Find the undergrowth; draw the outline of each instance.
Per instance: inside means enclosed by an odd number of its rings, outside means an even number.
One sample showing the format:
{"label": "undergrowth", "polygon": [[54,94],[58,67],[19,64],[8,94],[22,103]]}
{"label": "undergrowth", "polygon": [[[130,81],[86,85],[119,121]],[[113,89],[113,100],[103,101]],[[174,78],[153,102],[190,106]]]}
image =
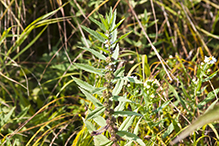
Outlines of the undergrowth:
{"label": "undergrowth", "polygon": [[94,145],[181,145],[218,145],[218,114],[219,110],[218,101],[218,52],[219,48],[218,37],[219,4],[216,0],[184,1],[160,0],[138,0],[98,1],[94,0],[84,1],[77,0],[67,1],[23,1],[11,0],[13,1],[0,1],[0,70],[0,91],[1,145],[71,145],[75,146]]}

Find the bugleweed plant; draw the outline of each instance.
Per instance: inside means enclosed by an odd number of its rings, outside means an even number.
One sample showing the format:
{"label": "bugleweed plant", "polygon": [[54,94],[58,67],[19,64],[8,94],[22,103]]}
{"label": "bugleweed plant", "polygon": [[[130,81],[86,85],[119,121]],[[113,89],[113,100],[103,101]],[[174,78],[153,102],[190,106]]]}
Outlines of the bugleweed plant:
{"label": "bugleweed plant", "polygon": [[[127,99],[127,95],[125,91],[125,85],[127,82],[136,83],[143,83],[136,79],[136,78],[124,76],[124,66],[119,66],[120,63],[121,65],[123,60],[118,58],[119,52],[119,41],[121,40],[132,32],[128,32],[117,39],[117,29],[124,20],[124,18],[116,24],[116,11],[112,12],[112,8],[109,14],[104,18],[100,15],[101,22],[98,21],[91,18],[91,20],[99,26],[102,32],[92,30],[84,26],[82,28],[92,35],[96,39],[101,42],[101,45],[97,45],[93,48],[79,47],[92,53],[97,59],[99,68],[95,68],[95,67],[88,64],[83,64],[75,63],[74,65],[81,69],[94,74],[95,76],[95,83],[92,85],[77,78],[73,77],[74,81],[78,84],[80,89],[89,101],[87,105],[88,107],[88,114],[84,120],[84,124],[85,124],[91,136],[93,136],[95,145],[112,145],[117,146],[121,144],[121,141],[126,141],[126,143],[130,143],[133,141],[135,141],[141,145],[145,145],[141,139],[137,136],[138,132],[138,124],[135,123],[135,127],[133,132],[129,132],[128,129],[130,126],[134,124],[133,119],[137,116],[143,116],[138,113],[138,107],[134,110],[128,110],[128,107],[132,104],[137,104],[133,101]],[[78,140],[79,135],[75,138],[75,145],[80,142]],[[125,119],[120,122],[119,118],[124,117]],[[96,127],[100,129],[96,130]],[[105,132],[105,135],[101,134]]]}

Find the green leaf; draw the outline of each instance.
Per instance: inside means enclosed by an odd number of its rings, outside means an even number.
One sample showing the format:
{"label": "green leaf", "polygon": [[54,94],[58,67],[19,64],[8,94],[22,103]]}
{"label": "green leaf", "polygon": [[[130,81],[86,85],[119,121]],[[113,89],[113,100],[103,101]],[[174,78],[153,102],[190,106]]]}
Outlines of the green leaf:
{"label": "green leaf", "polygon": [[3,30],[5,31],[1,34],[3,35],[0,35],[1,36],[0,39],[0,45],[1,45],[3,41],[4,41],[7,36],[8,38],[8,33],[9,33],[12,27],[9,27],[7,30]]}
{"label": "green leaf", "polygon": [[102,32],[96,31],[98,33],[105,39],[108,40],[110,38],[108,37],[104,34]]}
{"label": "green leaf", "polygon": [[10,122],[12,114],[13,114],[16,107],[13,107],[7,114],[2,117],[5,117],[1,119],[1,124],[0,122],[1,127],[5,124]]}
{"label": "green leaf", "polygon": [[121,25],[121,23],[126,19],[124,18],[121,20],[119,21],[121,22],[117,23],[117,25],[109,32],[111,33]]}
{"label": "green leaf", "polygon": [[144,83],[135,78],[129,77],[124,77],[123,79],[127,81],[132,82],[138,84],[142,84]]}
{"label": "green leaf", "polygon": [[177,92],[172,85],[171,85],[166,81],[168,83],[169,87],[169,89],[170,93],[174,93],[172,94],[178,99],[176,100],[180,101],[181,105],[182,103],[183,108],[187,110],[188,112],[189,110],[187,108],[185,103],[183,99],[179,97],[179,96]]}
{"label": "green leaf", "polygon": [[106,57],[102,54],[97,51],[96,51],[93,49],[88,48],[84,47],[79,47],[79,48],[86,50],[90,52],[95,56],[100,59],[105,60],[106,60]]}
{"label": "green leaf", "polygon": [[84,30],[91,34],[91,35],[97,39],[101,42],[104,43],[105,41],[105,40],[100,34],[93,30],[84,26],[81,26]]}
{"label": "green leaf", "polygon": [[112,97],[113,101],[127,102],[134,103],[134,102],[126,98],[126,94],[125,96],[114,96]]}
{"label": "green leaf", "polygon": [[135,127],[134,132],[134,134],[138,135],[139,125],[142,118],[142,116],[138,121],[138,122]]}
{"label": "green leaf", "polygon": [[156,107],[156,111],[155,109],[151,114],[151,115],[155,114],[159,112],[164,108],[170,103],[172,99],[170,99],[167,101],[157,108]]}
{"label": "green leaf", "polygon": [[108,54],[111,52],[107,50],[102,48],[102,47],[95,46],[98,48],[98,49]]}
{"label": "green leaf", "polygon": [[116,8],[114,12],[109,15],[111,15],[110,24],[110,32],[114,32],[112,33],[116,32],[117,35],[117,31],[113,31],[111,30],[115,27],[116,21],[116,17],[117,13]]}
{"label": "green leaf", "polygon": [[113,44],[115,44],[127,36],[131,33],[133,32],[131,31],[123,35],[114,42]]}
{"label": "green leaf", "polygon": [[104,75],[103,72],[105,69],[100,69],[94,68],[94,67],[87,64],[78,63],[74,63],[74,64],[76,67],[89,72],[92,73],[97,74],[101,76]]}
{"label": "green leaf", "polygon": [[208,112],[201,116],[193,123],[189,126],[181,133],[171,142],[172,145],[180,141],[185,138],[196,129],[201,127],[205,125],[206,124],[219,120],[219,105],[217,105],[212,109],[208,111]]}
{"label": "green leaf", "polygon": [[211,93],[208,93],[207,97],[202,101],[198,103],[197,107],[200,108],[205,105],[213,99],[215,98],[215,93],[217,95],[219,91],[219,88],[215,89],[216,90],[209,92]]}
{"label": "green leaf", "polygon": [[97,116],[94,118],[93,119],[96,123],[102,127],[106,126],[107,124],[106,125],[106,120],[101,116]]}
{"label": "green leaf", "polygon": [[[110,143],[112,142],[103,135],[96,135],[98,136],[94,136],[94,141],[95,145],[101,146],[105,146]],[[87,129],[88,129],[89,133],[90,133],[96,130],[95,126],[90,122],[88,121],[84,121],[85,124]]]}
{"label": "green leaf", "polygon": [[139,116],[143,116],[141,114],[131,111],[114,111],[113,115],[118,116],[123,116],[121,117],[126,116],[133,116],[134,115]]}
{"label": "green leaf", "polygon": [[97,25],[100,27],[98,28],[101,28],[105,33],[106,30],[105,26],[103,24],[96,20],[91,17],[88,18]]}
{"label": "green leaf", "polygon": [[171,134],[174,129],[174,126],[172,122],[168,127],[166,131],[163,133],[162,137],[165,138]]}
{"label": "green leaf", "polygon": [[92,119],[98,116],[105,111],[105,107],[103,106],[99,106],[101,107],[98,107],[89,113],[87,117],[86,116],[86,120]]}
{"label": "green leaf", "polygon": [[120,101],[118,105],[115,107],[114,111],[123,111],[124,109],[124,105],[125,107],[126,102],[122,102]]}
{"label": "green leaf", "polygon": [[[119,53],[119,44],[113,44],[116,45],[116,50],[115,48],[113,55],[112,53],[112,57],[116,60],[118,59]],[[115,47],[114,45],[113,47]]]}
{"label": "green leaf", "polygon": [[207,109],[205,112],[205,113],[212,109],[213,109],[213,108],[218,102],[218,97]]}
{"label": "green leaf", "polygon": [[90,101],[97,107],[102,107],[103,106],[98,99],[97,99],[88,92],[85,90],[79,87],[79,88],[83,93],[89,101]]}
{"label": "green leaf", "polygon": [[109,30],[109,26],[107,21],[108,20],[104,19],[102,15],[99,15],[102,23],[105,27],[106,30]]}
{"label": "green leaf", "polygon": [[217,71],[213,73],[208,77],[206,78],[201,82],[205,82],[210,80],[217,75],[218,71]]}
{"label": "green leaf", "polygon": [[121,91],[123,87],[124,83],[124,80],[118,80],[118,83],[117,81],[116,85],[113,90],[112,94],[114,95],[118,95]]}
{"label": "green leaf", "polygon": [[21,122],[22,119],[23,121],[23,117],[26,116],[28,115],[26,115],[29,109],[30,109],[30,105],[26,107],[18,114],[20,115],[18,115],[16,120],[17,122]]}
{"label": "green leaf", "polygon": [[118,131],[117,134],[123,138],[128,140],[132,140],[138,142],[141,146],[145,146],[145,143],[136,135],[132,133],[125,131]]}
{"label": "green leaf", "polygon": [[127,131],[129,128],[133,123],[133,121],[135,117],[135,115],[131,116],[128,116],[123,122],[120,126],[118,130],[121,131]]}
{"label": "green leaf", "polygon": [[77,78],[73,77],[72,77],[75,82],[82,88],[89,91],[93,91],[95,88],[95,87],[89,84],[88,83],[81,80]]}
{"label": "green leaf", "polygon": [[122,76],[125,70],[125,66],[124,66],[120,68],[114,72],[115,77],[120,76]]}

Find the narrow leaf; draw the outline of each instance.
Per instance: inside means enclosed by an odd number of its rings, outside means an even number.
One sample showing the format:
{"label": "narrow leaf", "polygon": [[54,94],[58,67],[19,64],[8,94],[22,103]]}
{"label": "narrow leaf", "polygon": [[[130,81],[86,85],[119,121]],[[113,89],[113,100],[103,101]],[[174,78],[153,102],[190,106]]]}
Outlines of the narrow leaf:
{"label": "narrow leaf", "polygon": [[215,93],[217,95],[219,91],[219,88],[215,89],[216,90],[209,92],[211,93],[208,93],[207,97],[196,106],[199,108],[200,108],[205,105],[213,99],[215,98]]}
{"label": "narrow leaf", "polygon": [[94,118],[98,116],[105,111],[105,107],[103,106],[99,106],[101,107],[98,107],[89,113],[87,117],[86,116],[86,120],[88,120]]}
{"label": "narrow leaf", "polygon": [[119,21],[121,22],[117,23],[117,25],[109,32],[111,33],[121,25],[121,23],[126,19],[124,18],[121,20]]}
{"label": "narrow leaf", "polygon": [[82,88],[89,91],[93,91],[95,88],[95,87],[89,84],[88,83],[81,80],[77,78],[73,77],[72,77],[75,82]]}
{"label": "narrow leaf", "polygon": [[126,116],[133,116],[134,115],[139,116],[143,116],[141,114],[131,111],[115,111],[113,114],[113,115],[118,116],[123,116],[121,117]]}
{"label": "narrow leaf", "polygon": [[78,63],[74,63],[74,64],[76,67],[89,72],[92,73],[98,74],[98,75],[102,76],[103,74],[104,69],[99,69],[95,68],[92,66],[85,64]]}
{"label": "narrow leaf", "polygon": [[79,88],[83,93],[89,101],[90,101],[97,107],[102,107],[103,106],[98,99],[97,99],[88,92],[85,90],[79,87]]}
{"label": "narrow leaf", "polygon": [[91,17],[88,18],[97,25],[100,27],[98,28],[101,28],[105,33],[106,29],[103,24],[96,20]]}
{"label": "narrow leaf", "polygon": [[109,26],[107,20],[104,19],[102,15],[99,15],[102,23],[105,27],[107,31],[108,29],[109,31]]}
{"label": "narrow leaf", "polygon": [[91,35],[97,39],[101,42],[104,43],[105,41],[105,40],[100,34],[93,30],[84,26],[81,26],[84,30],[91,34]]}
{"label": "narrow leaf", "polygon": [[133,32],[131,31],[123,35],[114,42],[113,44],[115,44],[127,36],[131,33]]}
{"label": "narrow leaf", "polygon": [[135,115],[131,116],[128,116],[123,122],[120,126],[118,130],[121,131],[127,131],[128,129],[132,124],[135,117]]}
{"label": "narrow leaf", "polygon": [[123,138],[128,140],[132,140],[138,142],[141,146],[145,146],[145,143],[136,135],[132,133],[125,131],[118,131],[117,134]]}
{"label": "narrow leaf", "polygon": [[0,38],[0,45],[1,45],[3,41],[4,41],[7,36],[8,38],[8,33],[9,33],[12,27],[9,27],[8,29],[4,31]]}
{"label": "narrow leaf", "polygon": [[104,55],[97,51],[96,50],[84,47],[78,47],[85,50],[86,50],[90,52],[95,56],[100,59],[105,60],[106,60],[106,57]]}
{"label": "narrow leaf", "polygon": [[118,80],[118,83],[117,81],[116,85],[113,90],[112,94],[114,95],[118,95],[121,91],[123,87],[124,83],[124,80]]}
{"label": "narrow leaf", "polygon": [[105,39],[108,40],[110,38],[108,37],[104,34],[102,32],[96,31],[98,33]]}

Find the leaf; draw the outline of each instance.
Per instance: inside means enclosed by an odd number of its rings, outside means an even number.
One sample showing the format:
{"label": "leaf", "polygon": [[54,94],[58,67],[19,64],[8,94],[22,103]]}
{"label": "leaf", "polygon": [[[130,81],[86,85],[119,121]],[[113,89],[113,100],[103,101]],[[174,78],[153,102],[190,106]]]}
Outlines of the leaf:
{"label": "leaf", "polygon": [[217,75],[218,71],[217,71],[213,73],[208,77],[206,78],[201,82],[205,82],[210,80]]}
{"label": "leaf", "polygon": [[[94,141],[95,145],[101,146],[105,146],[111,142],[111,141],[104,136],[105,135],[96,135],[98,136],[94,136]],[[84,119],[84,122],[89,132],[90,133],[96,130],[95,126],[91,123],[92,122],[86,121]]]}
{"label": "leaf", "polygon": [[97,107],[102,107],[103,106],[98,99],[97,99],[88,92],[85,90],[79,87],[79,88],[83,93],[89,101],[90,101]]}
{"label": "leaf", "polygon": [[124,110],[124,105],[125,107],[126,102],[122,102],[120,101],[118,105],[115,107],[114,111],[120,111]]}
{"label": "leaf", "polygon": [[102,127],[106,126],[107,124],[106,125],[106,120],[101,116],[97,116],[94,118],[93,119],[96,123]]}
{"label": "leaf", "polygon": [[106,57],[102,54],[97,51],[96,51],[93,49],[88,48],[84,47],[79,47],[79,48],[86,50],[90,52],[95,56],[100,59],[105,60],[106,60]]}
{"label": "leaf", "polygon": [[115,45],[116,45],[116,50],[115,48],[113,55],[112,53],[112,57],[116,60],[118,59],[119,53],[119,45],[117,44],[114,44],[114,46],[112,46],[114,49]]}
{"label": "leaf", "polygon": [[113,90],[112,95],[118,95],[121,91],[123,87],[124,83],[124,80],[118,80],[118,83],[117,81],[116,85]]}
{"label": "leaf", "polygon": [[171,134],[174,129],[174,126],[172,122],[168,127],[166,131],[163,133],[162,138],[165,138]]}
{"label": "leaf", "polygon": [[125,96],[113,96],[112,100],[113,98],[113,102],[114,101],[127,102],[134,103],[134,102],[126,98],[126,94]]}
{"label": "leaf", "polygon": [[113,115],[118,116],[123,116],[121,117],[126,116],[133,116],[134,115],[139,116],[143,116],[141,114],[131,111],[114,111]]}
{"label": "leaf", "polygon": [[115,44],[127,36],[131,33],[133,32],[131,31],[123,35],[114,42],[113,44]]}
{"label": "leaf", "polygon": [[135,78],[129,77],[124,77],[123,79],[127,81],[132,82],[138,84],[142,84],[144,83]]}
{"label": "leaf", "polygon": [[92,73],[97,74],[101,76],[105,74],[103,74],[104,69],[100,69],[94,68],[94,67],[87,64],[78,63],[74,63],[74,64],[76,67],[89,72]]}
{"label": "leaf", "polygon": [[20,115],[18,115],[16,120],[18,121],[16,122],[20,122],[24,116],[26,116],[27,113],[30,108],[30,105],[26,107],[18,114]]}
{"label": "leaf", "polygon": [[128,116],[123,122],[120,126],[118,130],[121,131],[127,131],[128,129],[132,124],[135,117],[135,115],[131,116]]}
{"label": "leaf", "polygon": [[135,127],[134,132],[134,134],[138,135],[139,125],[142,118],[142,116],[138,121],[138,122]]}
{"label": "leaf", "polygon": [[93,94],[99,94],[97,95],[101,94],[102,96],[102,92],[100,92],[106,89],[106,87],[98,87],[100,88],[96,88],[90,92]]}
{"label": "leaf", "polygon": [[10,122],[12,114],[13,114],[16,107],[13,107],[6,115],[5,114],[1,120],[1,124],[0,122],[1,127],[5,124],[9,122]]}
{"label": "leaf", "polygon": [[206,124],[219,120],[219,105],[217,105],[212,109],[208,111],[208,112],[201,116],[194,122],[189,126],[172,141],[171,144],[172,145],[180,141],[185,138],[196,129],[205,125]]}
{"label": "leaf", "polygon": [[95,46],[98,48],[98,49],[108,54],[111,52],[107,50],[102,48],[102,47]]}
{"label": "leaf", "polygon": [[93,30],[82,25],[81,26],[82,28],[89,33],[94,37],[100,41],[100,42],[104,43],[105,41],[105,40],[100,34]]}
{"label": "leaf", "polygon": [[124,18],[121,20],[119,21],[121,22],[117,23],[117,25],[109,32],[111,33],[121,25],[121,23],[126,19]]}
{"label": "leaf", "polygon": [[95,88],[95,87],[89,84],[88,83],[81,80],[77,78],[73,77],[72,76],[73,79],[78,85],[79,86],[84,89],[89,91],[93,91]]}
{"label": "leaf", "polygon": [[123,122],[119,128],[120,132],[122,129],[123,131],[127,131],[130,127],[132,124],[135,117],[135,115],[131,116],[130,116],[125,119],[125,121],[123,121]]}
{"label": "leaf", "polygon": [[175,96],[178,101],[180,101],[181,105],[182,103],[183,108],[187,110],[188,112],[189,110],[187,108],[185,103],[183,99],[179,97],[178,93],[177,92],[172,85],[171,85],[167,82],[169,86],[169,91],[173,93],[174,97]]}
{"label": "leaf", "polygon": [[124,66],[120,68],[114,72],[115,77],[120,76],[122,76],[125,70],[125,66]]}
{"label": "leaf", "polygon": [[1,34],[3,35],[0,35],[1,36],[0,39],[0,45],[1,45],[3,41],[4,41],[7,36],[8,38],[8,33],[9,33],[12,27],[9,27],[7,30],[3,30],[5,31]]}
{"label": "leaf", "polygon": [[105,39],[108,40],[110,38],[108,37],[104,34],[102,32],[96,31],[98,33]]}
{"label": "leaf", "polygon": [[145,146],[145,143],[136,135],[132,133],[125,131],[118,131],[117,134],[123,138],[128,140],[132,140],[138,142],[141,146]]}
{"label": "leaf", "polygon": [[109,26],[107,20],[104,19],[102,15],[99,15],[100,18],[102,23],[105,27],[106,30],[109,30]]}
{"label": "leaf", "polygon": [[207,97],[202,101],[199,103],[198,103],[197,107],[200,108],[205,105],[209,102],[214,98],[215,98],[215,93],[217,95],[219,91],[219,88],[215,89],[216,90],[209,92],[211,93],[208,93]]}
{"label": "leaf", "polygon": [[92,119],[98,116],[105,111],[105,107],[103,106],[99,106],[101,107],[98,107],[89,113],[87,117],[86,116],[86,120]]}
{"label": "leaf", "polygon": [[100,27],[98,28],[101,28],[105,33],[106,29],[103,24],[96,20],[91,17],[88,18],[97,25]]}
{"label": "leaf", "polygon": [[170,99],[157,108],[156,107],[156,111],[155,109],[151,114],[152,115],[157,113],[167,106],[171,101],[173,99]]}

